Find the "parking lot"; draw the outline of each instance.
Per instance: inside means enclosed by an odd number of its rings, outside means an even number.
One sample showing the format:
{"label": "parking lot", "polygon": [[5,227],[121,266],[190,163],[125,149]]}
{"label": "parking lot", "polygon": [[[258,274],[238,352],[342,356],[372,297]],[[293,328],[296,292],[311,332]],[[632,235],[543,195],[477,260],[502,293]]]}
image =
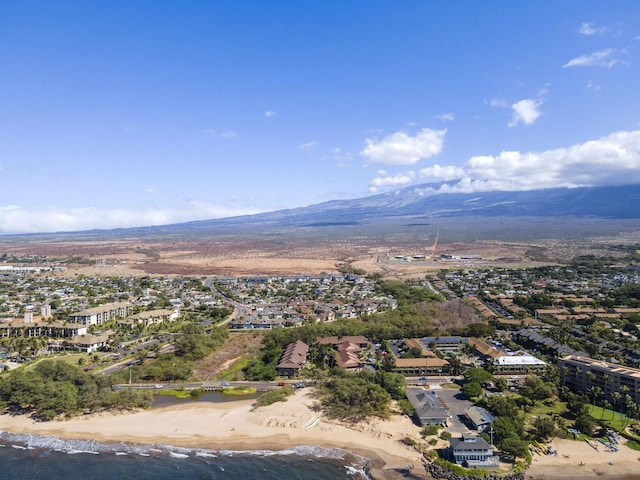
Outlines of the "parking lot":
{"label": "parking lot", "polygon": [[442,388],[438,385],[431,385],[432,390],[436,392],[442,402],[446,407],[450,416],[449,423],[447,430],[453,434],[471,433],[470,431],[462,420],[464,417],[464,410],[473,405],[470,401],[463,397],[458,389],[450,388]]}

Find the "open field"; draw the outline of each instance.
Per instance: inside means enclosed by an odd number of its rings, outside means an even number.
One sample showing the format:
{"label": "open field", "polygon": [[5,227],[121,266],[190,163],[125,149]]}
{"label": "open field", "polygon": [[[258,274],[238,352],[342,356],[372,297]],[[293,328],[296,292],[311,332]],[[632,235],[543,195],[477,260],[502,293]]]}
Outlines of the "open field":
{"label": "open field", "polygon": [[[617,255],[610,246],[636,244],[640,235],[640,220],[490,218],[439,219],[410,223],[406,219],[391,223],[319,228],[252,230],[234,233],[198,232],[135,235],[114,233],[17,236],[0,237],[0,256],[5,255],[8,261],[26,259],[36,264],[42,261],[64,261],[69,274],[116,276],[125,275],[239,275],[262,274],[325,273],[335,272],[346,266],[391,276],[412,276],[443,268],[506,266],[515,267],[564,262],[577,255]],[[455,258],[431,260],[434,254],[438,257],[447,253]],[[395,256],[407,256],[411,261],[396,261]]]}

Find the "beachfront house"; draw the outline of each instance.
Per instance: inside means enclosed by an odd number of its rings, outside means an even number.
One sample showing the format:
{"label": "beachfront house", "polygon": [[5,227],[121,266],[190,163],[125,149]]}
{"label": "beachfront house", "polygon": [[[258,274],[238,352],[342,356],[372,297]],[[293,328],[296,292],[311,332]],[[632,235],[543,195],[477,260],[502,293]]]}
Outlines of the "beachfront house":
{"label": "beachfront house", "polygon": [[484,438],[471,435],[463,435],[459,438],[450,438],[450,445],[447,449],[447,453],[451,461],[468,468],[490,468],[498,466],[499,458],[495,453],[490,445]]}

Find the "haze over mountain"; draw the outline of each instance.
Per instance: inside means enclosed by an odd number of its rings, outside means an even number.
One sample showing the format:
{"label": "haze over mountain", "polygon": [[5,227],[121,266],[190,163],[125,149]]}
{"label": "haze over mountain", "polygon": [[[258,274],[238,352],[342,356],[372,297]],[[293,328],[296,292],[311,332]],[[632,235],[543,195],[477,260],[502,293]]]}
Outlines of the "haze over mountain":
{"label": "haze over mountain", "polygon": [[239,233],[250,230],[254,232],[311,228],[318,231],[332,227],[366,227],[368,231],[382,230],[384,225],[395,225],[414,226],[439,219],[467,219],[474,217],[473,224],[478,225],[477,219],[485,218],[518,219],[533,217],[555,221],[580,218],[582,224],[599,219],[633,221],[640,220],[640,185],[547,189],[512,192],[497,191],[482,193],[433,193],[438,190],[439,184],[425,184],[398,189],[394,191],[350,200],[336,200],[299,208],[281,210],[259,214],[155,226],[74,232],[78,234],[97,233],[124,235],[191,234]]}

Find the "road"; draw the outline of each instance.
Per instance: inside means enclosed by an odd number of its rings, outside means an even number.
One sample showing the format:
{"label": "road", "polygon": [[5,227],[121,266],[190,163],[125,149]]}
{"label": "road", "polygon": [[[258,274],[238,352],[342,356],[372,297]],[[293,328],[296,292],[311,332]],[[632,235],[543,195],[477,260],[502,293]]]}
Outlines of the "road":
{"label": "road", "polygon": [[238,302],[230,298],[215,288],[215,277],[209,277],[204,281],[204,285],[210,288],[214,292],[220,295],[224,298],[226,302],[233,306],[233,310],[230,316],[226,319],[218,323],[217,326],[222,326],[226,325],[236,319],[245,316],[249,316],[251,311],[250,307],[244,304]]}
{"label": "road", "polygon": [[259,391],[265,391],[277,388],[283,383],[294,386],[300,382],[256,381],[232,381],[228,382],[222,381],[208,381],[204,382],[158,383],[138,383],[114,385],[113,388],[117,389],[126,388],[134,389],[173,390],[186,390],[202,388],[206,390],[212,390],[221,389],[226,387],[230,388],[235,387],[252,387]]}

